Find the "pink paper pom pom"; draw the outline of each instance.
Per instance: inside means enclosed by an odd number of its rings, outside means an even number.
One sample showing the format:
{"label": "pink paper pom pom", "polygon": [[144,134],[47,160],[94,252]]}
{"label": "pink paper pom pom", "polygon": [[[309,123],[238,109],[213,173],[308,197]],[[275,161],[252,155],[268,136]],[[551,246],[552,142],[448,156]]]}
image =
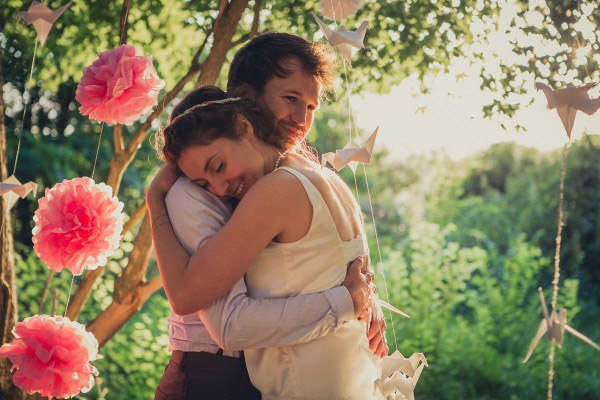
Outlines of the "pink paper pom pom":
{"label": "pink paper pom pom", "polygon": [[91,270],[107,264],[107,259],[119,246],[123,224],[123,205],[117,198],[112,196],[112,189],[103,183],[96,184],[91,178],[83,177],[64,181],[55,185],[52,189],[46,189],[45,196],[39,200],[37,209],[34,216],[35,225],[33,235],[34,250],[38,256],[51,270],[59,272],[66,268],[78,276],[85,269]]}
{"label": "pink paper pom pom", "polygon": [[8,357],[13,365],[11,369],[16,371],[13,377],[14,384],[30,394],[38,392],[43,396],[61,398],[69,398],[81,392],[88,392],[94,384],[94,376],[98,375],[98,370],[89,363],[102,357],[98,355],[98,342],[92,333],[86,331],[83,325],[60,316],[36,315],[23,320],[14,326],[13,333],[15,338],[11,343],[0,346],[0,357]]}
{"label": "pink paper pom pom", "polygon": [[97,59],[94,63],[83,70],[83,76],[77,87],[76,99],[81,105],[79,110],[83,116],[89,115],[90,119],[111,124],[122,124],[129,125],[151,110],[157,103],[157,95],[164,86],[164,81],[159,78],[152,62],[152,57],[141,55],[137,48],[127,45],[122,45],[99,54]]}

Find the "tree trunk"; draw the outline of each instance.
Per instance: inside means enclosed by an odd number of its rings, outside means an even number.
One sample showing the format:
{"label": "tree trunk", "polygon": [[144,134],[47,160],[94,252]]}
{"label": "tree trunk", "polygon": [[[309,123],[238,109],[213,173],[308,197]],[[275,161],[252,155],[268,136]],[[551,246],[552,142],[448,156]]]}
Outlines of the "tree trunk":
{"label": "tree trunk", "polygon": [[[5,201],[0,196],[0,224],[1,228],[0,281],[0,345],[9,342],[13,339],[12,330],[18,319],[17,310],[17,297],[15,283],[12,229],[9,209]],[[0,399],[23,399],[23,394],[12,382],[11,364],[7,358],[0,358]],[[6,132],[4,123],[3,90],[4,81],[1,61],[0,64],[0,181],[8,179],[6,148]]]}
{"label": "tree trunk", "polygon": [[[184,88],[185,84],[192,80],[195,75],[199,70],[200,65],[194,62],[186,74],[175,86],[172,90],[159,99],[157,107],[147,120],[138,130],[127,147],[123,144],[122,130],[122,126],[116,126],[114,131],[115,141],[115,153],[110,162],[110,169],[107,184],[113,189],[113,193],[117,195],[123,174],[126,169],[133,160],[136,154],[138,149],[150,130],[152,121],[156,119],[162,112],[168,103]],[[76,291],[73,295],[69,304],[67,315],[71,320],[76,320],[84,306],[92,290],[94,283],[103,272],[103,268],[97,268],[97,270],[87,271]],[[132,217],[139,218],[135,213]]]}
{"label": "tree trunk", "polygon": [[[88,329],[94,333],[101,346],[105,343],[134,315],[139,311],[149,296],[161,287],[160,278],[156,278],[147,284],[145,276],[152,249],[152,236],[150,220],[147,213],[134,242],[134,248],[130,256],[128,265],[122,275],[115,283],[115,290],[112,304],[104,310],[88,325]],[[206,84],[215,84],[225,59],[225,55],[231,47],[232,39],[248,1],[249,0],[234,0],[217,18],[214,25],[215,38],[210,53],[207,58],[201,65],[201,71],[200,80]],[[196,68],[196,59],[194,59],[188,73],[174,89],[180,91],[193,75]],[[149,130],[151,121],[147,121],[140,129],[132,140],[135,144],[138,135],[142,130],[144,138]],[[212,80],[201,78],[208,73]],[[167,95],[171,101],[175,94],[171,95],[172,91]],[[167,101],[162,101],[158,103],[166,106]],[[131,142],[127,149],[134,150],[138,147],[131,148]],[[224,36],[217,39],[217,32]],[[154,115],[160,113],[155,110]]]}
{"label": "tree trunk", "polygon": [[149,287],[145,281],[146,271],[151,254],[152,246],[150,217],[147,213],[134,242],[134,246],[129,258],[129,264],[115,283],[113,298],[113,302],[92,321],[88,325],[88,330],[94,334],[101,346],[111,337],[137,312],[152,293],[160,288],[160,284]]}
{"label": "tree trunk", "polygon": [[198,86],[209,85],[213,85],[216,83],[228,52],[232,45],[232,40],[244,11],[250,0],[232,0],[228,5],[222,7],[222,11],[215,22],[214,31],[214,41],[210,53],[204,62],[202,70],[197,83]]}

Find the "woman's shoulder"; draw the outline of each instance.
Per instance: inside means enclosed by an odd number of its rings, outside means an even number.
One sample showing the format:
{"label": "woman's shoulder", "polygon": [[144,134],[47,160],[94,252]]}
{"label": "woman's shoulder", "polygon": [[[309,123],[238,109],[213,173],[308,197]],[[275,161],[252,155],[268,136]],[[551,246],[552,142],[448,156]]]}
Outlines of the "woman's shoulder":
{"label": "woman's shoulder", "polygon": [[310,182],[320,193],[328,193],[331,187],[343,182],[339,176],[333,171],[325,167],[314,161],[299,155],[295,155],[289,158],[288,166],[295,170]]}
{"label": "woman's shoulder", "polygon": [[247,203],[254,206],[265,207],[274,206],[276,211],[280,209],[293,208],[305,203],[306,192],[302,184],[297,177],[282,169],[278,169],[260,179],[254,184],[243,198],[240,204]]}

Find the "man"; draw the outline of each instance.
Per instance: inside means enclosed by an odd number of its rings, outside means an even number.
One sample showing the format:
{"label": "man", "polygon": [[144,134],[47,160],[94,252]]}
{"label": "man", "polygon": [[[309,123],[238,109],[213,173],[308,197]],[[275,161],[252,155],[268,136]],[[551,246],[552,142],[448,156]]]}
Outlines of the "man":
{"label": "man", "polygon": [[[334,331],[349,320],[364,314],[370,278],[361,274],[363,259],[352,262],[342,286],[323,292],[282,299],[252,299],[248,297],[245,284],[242,279],[224,296],[197,314],[181,316],[172,313],[170,317],[170,345],[173,355],[157,390],[156,399],[197,399],[202,395],[212,399],[259,399],[261,394],[251,386],[240,350],[297,344],[309,341]],[[314,113],[319,105],[322,88],[332,84],[333,57],[325,48],[293,35],[278,33],[269,33],[256,37],[237,53],[231,65],[228,82],[228,92],[255,99],[271,117],[278,131],[303,138],[311,127]],[[191,254],[224,225],[231,213],[222,201],[184,178],[180,178],[171,189],[166,200],[172,226],[183,247]],[[377,320],[368,334],[372,350],[379,355],[387,354],[387,348],[383,339],[382,322]]]}

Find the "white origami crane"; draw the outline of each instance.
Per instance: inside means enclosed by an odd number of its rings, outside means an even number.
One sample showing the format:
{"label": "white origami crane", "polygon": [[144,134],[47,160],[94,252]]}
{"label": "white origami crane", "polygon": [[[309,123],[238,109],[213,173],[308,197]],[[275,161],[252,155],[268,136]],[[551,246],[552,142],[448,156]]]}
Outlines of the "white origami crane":
{"label": "white origami crane", "polygon": [[392,305],[374,296],[373,299],[372,297],[374,303],[378,303],[379,304],[375,304],[375,309],[381,310],[381,307],[385,308],[402,316],[408,318],[410,318],[410,316]]}
{"label": "white origami crane", "polygon": [[361,7],[362,0],[321,0],[320,5],[320,13],[324,16],[331,19],[336,20],[343,19],[355,13]]}
{"label": "white origami crane", "polygon": [[382,372],[381,377],[375,384],[385,399],[397,399],[414,400],[414,390],[424,367],[428,366],[426,359],[423,353],[414,353],[409,358],[405,358],[397,349],[391,356],[387,356],[382,359]]}
{"label": "white origami crane", "polygon": [[375,286],[372,286],[371,291],[371,299],[373,304],[372,308],[374,316],[378,319],[384,318],[382,310],[382,307],[387,309],[400,315],[407,318],[410,318],[410,316],[392,305],[380,299],[376,292]]}
{"label": "white origami crane", "polygon": [[379,127],[377,127],[362,147],[354,147],[350,141],[343,149],[338,149],[335,153],[331,152],[325,153],[322,156],[321,165],[324,166],[328,162],[339,172],[344,166],[348,165],[355,173],[358,163],[363,163],[367,164],[370,163],[373,151],[374,145],[377,135]]}
{"label": "white origami crane", "polygon": [[579,87],[568,86],[562,89],[554,90],[546,84],[540,82],[536,82],[535,86],[537,90],[542,90],[547,98],[548,104],[548,108],[552,109],[556,108],[568,136],[570,138],[577,111],[582,111],[589,115],[594,114],[600,107],[600,98],[591,99],[587,91],[596,85],[590,84],[585,86]]}
{"label": "white origami crane", "polygon": [[72,3],[70,2],[53,11],[45,5],[34,0],[27,11],[19,12],[17,16],[17,21],[22,19],[29,25],[33,25],[41,44],[44,45],[50,30],[55,22]]}
{"label": "white origami crane", "polygon": [[564,331],[566,330],[581,340],[595,348],[596,350],[600,350],[600,346],[595,343],[584,335],[571,327],[567,324],[566,309],[561,309],[557,314],[555,309],[549,316],[542,289],[538,288],[540,296],[544,318],[541,322],[528,350],[528,353],[522,363],[526,363],[532,354],[541,337],[545,334],[550,342],[554,340],[557,342],[558,346],[562,348],[564,337]]}
{"label": "white origami crane", "polygon": [[34,192],[34,196],[37,195],[37,189],[38,185],[33,182],[29,182],[22,184],[15,176],[11,176],[3,182],[0,182],[0,194],[6,202],[9,209],[15,204],[18,198],[25,198],[30,192]]}
{"label": "white origami crane", "polygon": [[343,25],[335,31],[334,31],[313,13],[312,14],[328,42],[334,47],[338,48],[347,62],[351,63],[353,52],[357,49],[364,48],[364,40],[368,26],[368,21],[363,21],[356,31],[350,31]]}

